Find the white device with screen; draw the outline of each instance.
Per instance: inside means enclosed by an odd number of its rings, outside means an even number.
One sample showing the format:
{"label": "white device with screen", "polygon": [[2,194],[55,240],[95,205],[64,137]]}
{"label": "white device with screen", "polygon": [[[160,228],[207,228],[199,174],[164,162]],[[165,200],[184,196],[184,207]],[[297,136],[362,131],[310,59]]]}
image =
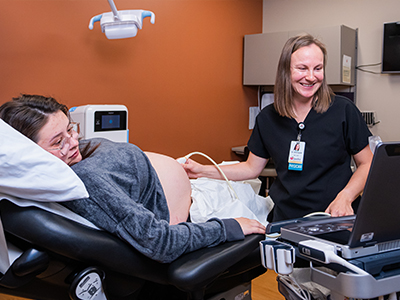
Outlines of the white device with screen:
{"label": "white device with screen", "polygon": [[72,107],[70,110],[71,121],[79,124],[79,136],[84,139],[97,138],[106,138],[115,142],[129,142],[128,119],[128,111],[125,105],[83,105],[85,106]]}

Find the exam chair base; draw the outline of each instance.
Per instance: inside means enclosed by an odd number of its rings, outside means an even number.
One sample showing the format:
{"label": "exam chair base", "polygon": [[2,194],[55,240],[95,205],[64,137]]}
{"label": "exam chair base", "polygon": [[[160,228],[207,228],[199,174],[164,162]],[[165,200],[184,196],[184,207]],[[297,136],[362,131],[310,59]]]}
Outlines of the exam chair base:
{"label": "exam chair base", "polygon": [[[135,277],[126,276],[116,273],[108,271],[104,279],[104,287],[107,294],[107,300],[210,300],[233,299],[251,300],[251,280],[265,273],[266,269],[261,266],[254,268],[241,271],[241,264],[233,267],[220,277],[206,286],[205,288],[194,291],[183,291],[172,285],[166,285],[144,280],[139,280]],[[80,270],[80,266],[72,261],[68,261],[68,265],[60,261],[55,263],[57,268],[61,266],[61,270],[48,278],[34,278],[24,285],[14,288],[9,288],[0,286],[0,294],[3,294],[31,299],[50,300],[71,300],[69,294],[71,291],[71,283]],[[246,265],[246,261],[241,263]],[[49,268],[54,269],[54,265]]]}
{"label": "exam chair base", "polygon": [[[245,282],[222,293],[203,295],[203,292],[189,294],[181,291],[175,287],[152,284],[143,287],[140,291],[124,297],[118,296],[108,296],[106,300],[195,300],[199,299],[210,300],[232,300],[236,299],[247,300],[251,300],[251,282]],[[69,286],[61,287],[57,285],[47,285],[43,286],[39,281],[34,281],[24,287],[24,291],[0,288],[0,299],[2,294],[30,299],[45,300],[70,300],[72,299],[68,296]],[[31,296],[37,294],[38,290],[46,291],[44,296],[42,291],[40,298]]]}

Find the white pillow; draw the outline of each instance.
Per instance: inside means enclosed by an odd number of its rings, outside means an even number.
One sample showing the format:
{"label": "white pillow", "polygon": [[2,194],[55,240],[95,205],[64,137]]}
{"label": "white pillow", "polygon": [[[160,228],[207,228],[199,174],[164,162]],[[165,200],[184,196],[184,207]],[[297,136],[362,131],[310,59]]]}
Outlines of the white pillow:
{"label": "white pillow", "polygon": [[0,193],[2,193],[25,199],[48,202],[57,202],[85,198],[89,196],[83,183],[68,165],[58,158],[45,150],[25,136],[0,119]]}

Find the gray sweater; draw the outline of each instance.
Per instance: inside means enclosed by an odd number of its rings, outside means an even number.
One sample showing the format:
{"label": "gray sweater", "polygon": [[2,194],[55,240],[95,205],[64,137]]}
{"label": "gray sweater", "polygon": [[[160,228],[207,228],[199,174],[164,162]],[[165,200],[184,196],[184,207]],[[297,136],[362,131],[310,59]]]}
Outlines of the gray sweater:
{"label": "gray sweater", "polygon": [[67,207],[89,220],[99,227],[116,235],[127,242],[143,254],[155,260],[162,262],[171,262],[184,253],[193,251],[200,248],[214,246],[226,241],[242,240],[244,236],[239,224],[233,219],[221,220],[214,218],[205,223],[194,223],[186,222],[175,225],[169,225],[169,212],[165,196],[160,182],[155,171],[146,155],[135,145],[127,143],[115,143],[105,139],[93,139],[80,142],[82,147],[89,141],[93,145],[100,143],[99,147],[87,158],[71,167],[84,183],[89,193],[89,198],[76,200],[62,203]]}

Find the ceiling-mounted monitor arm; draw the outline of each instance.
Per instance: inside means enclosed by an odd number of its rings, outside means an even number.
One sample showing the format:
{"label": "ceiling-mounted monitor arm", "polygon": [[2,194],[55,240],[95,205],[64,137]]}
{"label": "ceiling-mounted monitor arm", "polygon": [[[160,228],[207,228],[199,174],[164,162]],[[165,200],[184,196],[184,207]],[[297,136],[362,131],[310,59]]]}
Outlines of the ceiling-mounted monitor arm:
{"label": "ceiling-mounted monitor arm", "polygon": [[118,11],[113,0],[108,0],[108,2],[116,20],[120,20],[121,22],[121,19],[120,19]]}

